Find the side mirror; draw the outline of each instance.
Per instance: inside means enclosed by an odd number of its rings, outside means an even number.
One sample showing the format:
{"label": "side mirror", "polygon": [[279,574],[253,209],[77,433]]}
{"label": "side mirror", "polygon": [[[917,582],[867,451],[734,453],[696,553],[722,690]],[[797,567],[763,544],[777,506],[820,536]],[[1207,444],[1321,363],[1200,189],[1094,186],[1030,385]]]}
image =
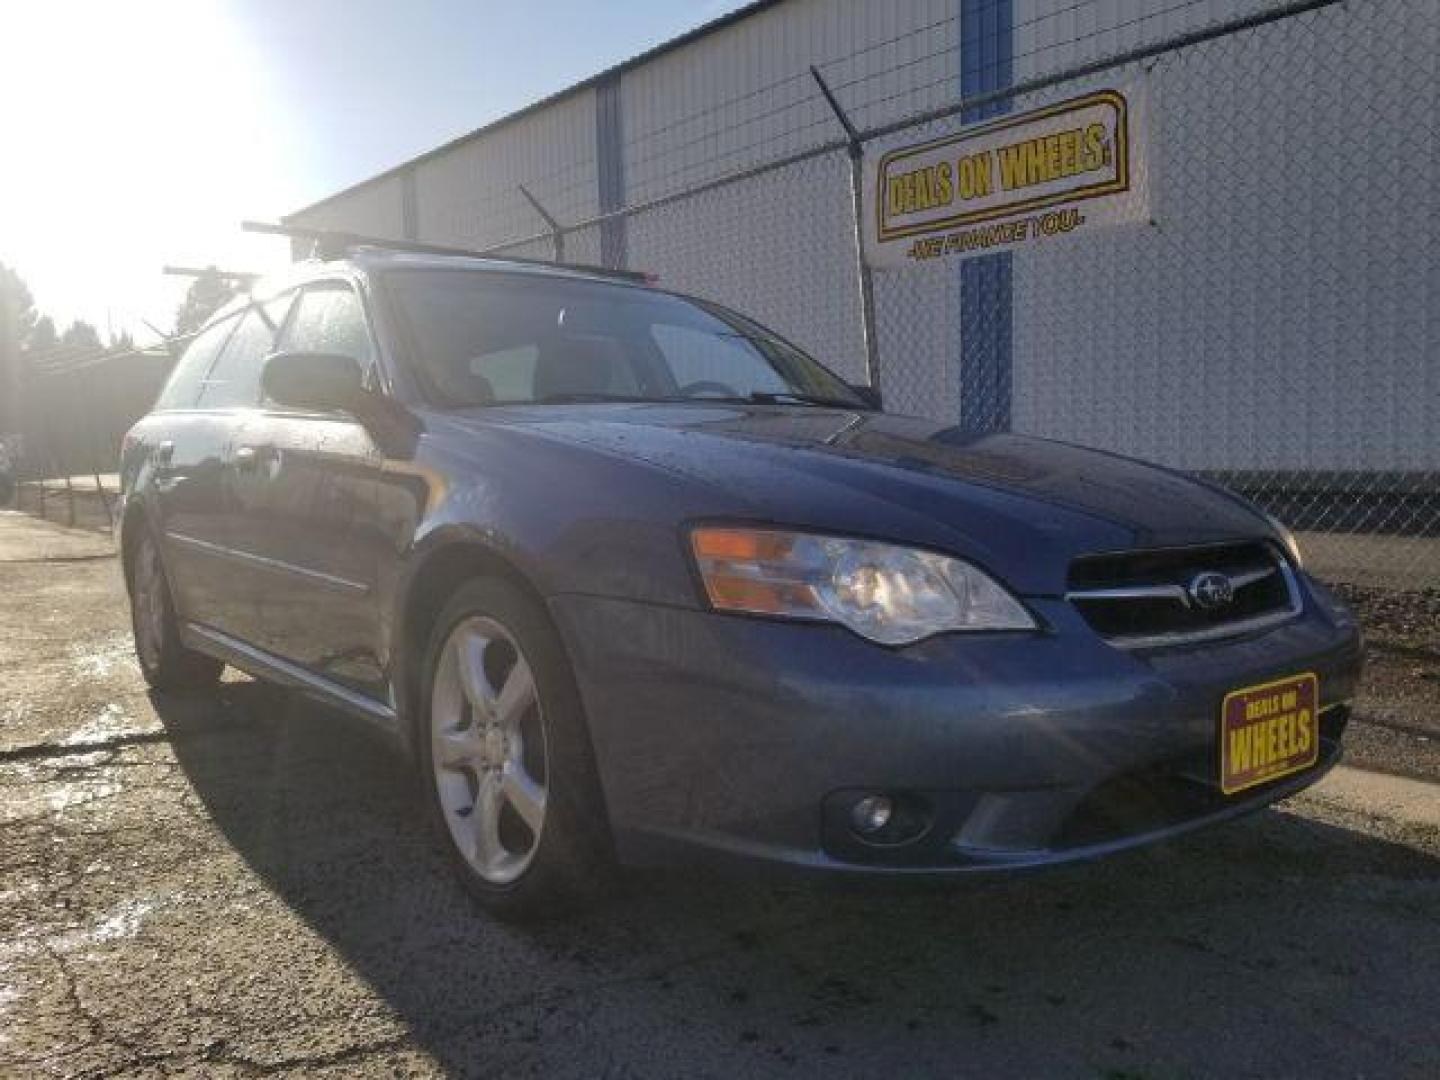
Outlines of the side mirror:
{"label": "side mirror", "polygon": [[422,426],[416,415],[394,398],[365,389],[362,367],[353,357],[340,354],[305,352],[278,352],[266,357],[261,376],[261,387],[266,397],[278,405],[307,410],[346,412],[366,428],[381,450],[389,457],[407,459],[413,457]]}
{"label": "side mirror", "polygon": [[883,410],[883,400],[879,388],[866,384],[850,384],[850,389],[870,408],[878,411]]}
{"label": "side mirror", "polygon": [[261,385],[265,396],[279,405],[305,409],[359,412],[367,395],[363,382],[363,372],[358,362],[352,357],[340,354],[301,352],[277,352],[266,358],[262,372]]}

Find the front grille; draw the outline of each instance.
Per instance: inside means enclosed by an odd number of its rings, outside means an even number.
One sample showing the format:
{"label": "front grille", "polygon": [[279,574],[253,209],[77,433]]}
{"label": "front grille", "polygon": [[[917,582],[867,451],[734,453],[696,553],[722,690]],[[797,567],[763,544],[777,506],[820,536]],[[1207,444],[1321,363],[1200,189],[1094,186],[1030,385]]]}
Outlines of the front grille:
{"label": "front grille", "polygon": [[[1140,550],[1080,557],[1070,565],[1067,597],[1095,631],[1115,644],[1131,648],[1152,647],[1211,639],[1249,632],[1284,620],[1299,612],[1299,597],[1291,567],[1271,544],[1258,541],[1194,547]],[[1195,583],[1207,574],[1221,574],[1234,591],[1230,600],[1208,606],[1196,594]]]}

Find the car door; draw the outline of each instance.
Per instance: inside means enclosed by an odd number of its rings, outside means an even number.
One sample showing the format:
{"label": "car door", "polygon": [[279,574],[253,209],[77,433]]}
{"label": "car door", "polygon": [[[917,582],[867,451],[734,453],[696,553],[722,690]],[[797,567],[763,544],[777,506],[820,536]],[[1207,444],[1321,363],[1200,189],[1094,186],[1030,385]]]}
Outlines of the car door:
{"label": "car door", "polygon": [[[366,429],[349,414],[282,407],[268,402],[245,419],[236,452],[237,536],[265,581],[256,591],[259,620],[258,643],[267,651],[351,689],[382,699],[384,679],[378,657],[378,626],[375,581],[383,538],[377,522],[376,487],[383,456]],[[345,281],[328,281],[301,289],[279,343],[283,351],[336,353],[352,356],[372,378],[376,352],[360,295]]]}
{"label": "car door", "polygon": [[251,643],[260,635],[256,589],[261,582],[260,568],[238,542],[236,525],[235,452],[245,419],[260,403],[260,378],[264,359],[275,347],[278,331],[291,297],[283,296],[246,307],[233,321],[233,328],[199,386],[194,417],[200,426],[191,440],[204,442],[207,509],[213,512],[206,518],[188,512],[168,537],[187,556],[183,565],[193,562],[203,566],[195,586],[202,596],[189,616],[191,620]]}
{"label": "car door", "polygon": [[206,380],[241,319],[237,314],[213,323],[194,338],[178,362],[146,424],[152,474],[151,505],[166,572],[181,619],[215,625],[227,624],[224,580],[227,568],[225,526],[227,509],[226,460],[231,432],[230,418],[222,411],[206,410],[197,403]]}

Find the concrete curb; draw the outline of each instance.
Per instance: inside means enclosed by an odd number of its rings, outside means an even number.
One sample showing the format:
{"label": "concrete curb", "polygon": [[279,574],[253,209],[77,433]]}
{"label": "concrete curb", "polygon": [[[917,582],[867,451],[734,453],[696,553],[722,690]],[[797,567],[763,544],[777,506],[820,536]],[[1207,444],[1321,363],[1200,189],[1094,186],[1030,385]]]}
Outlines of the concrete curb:
{"label": "concrete curb", "polygon": [[1388,818],[1398,822],[1440,830],[1440,784],[1340,765],[1312,789],[1313,795],[1331,798],[1342,803],[1348,808],[1367,814]]}

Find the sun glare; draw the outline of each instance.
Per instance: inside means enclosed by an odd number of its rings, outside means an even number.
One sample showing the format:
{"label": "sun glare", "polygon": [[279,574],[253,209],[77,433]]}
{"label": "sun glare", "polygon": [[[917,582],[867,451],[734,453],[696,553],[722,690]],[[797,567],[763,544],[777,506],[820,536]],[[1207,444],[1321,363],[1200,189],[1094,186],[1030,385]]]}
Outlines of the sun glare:
{"label": "sun glare", "polygon": [[185,282],[160,276],[162,263],[221,263],[262,269],[285,260],[283,244],[238,233],[238,219],[278,214],[294,197],[283,148],[289,138],[284,111],[272,108],[266,73],[233,6],[204,0],[152,0],[131,4],[69,0],[12,0],[6,6],[7,56],[0,68],[0,100],[6,101],[7,159],[0,171],[0,259],[26,277],[40,307],[63,324],[76,317],[148,338],[142,318],[167,329]]}

